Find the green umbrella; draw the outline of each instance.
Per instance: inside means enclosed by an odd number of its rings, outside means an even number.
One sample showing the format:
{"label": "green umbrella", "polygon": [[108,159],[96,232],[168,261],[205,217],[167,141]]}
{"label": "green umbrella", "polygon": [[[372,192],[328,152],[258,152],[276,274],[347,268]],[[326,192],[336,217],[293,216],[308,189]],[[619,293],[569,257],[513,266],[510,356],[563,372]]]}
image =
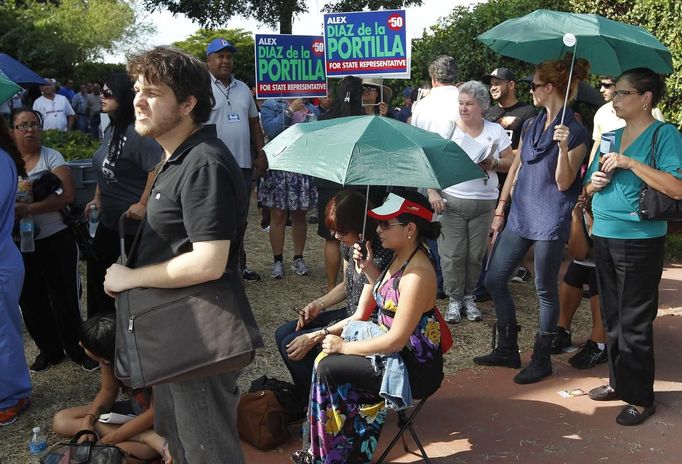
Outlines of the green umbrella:
{"label": "green umbrella", "polygon": [[[639,67],[646,67],[657,73],[666,74],[673,72],[671,52],[649,32],[640,27],[610,20],[598,15],[560,12],[540,9],[522,17],[510,19],[479,35],[477,39],[501,55],[536,64],[548,60],[560,59],[567,51],[573,51],[575,56],[586,59],[590,62],[592,72],[596,74],[616,76],[627,70]],[[564,41],[566,33],[573,35],[577,42],[573,45]]]}
{"label": "green umbrella", "polygon": [[13,82],[6,78],[6,76],[0,70],[0,104],[4,103],[20,91],[23,89]]}
{"label": "green umbrella", "polygon": [[485,173],[456,143],[444,139],[437,134],[414,127],[393,119],[377,116],[354,116],[292,125],[264,147],[271,170],[287,171],[314,176],[344,185],[376,185],[430,188],[445,188],[464,181],[485,177]]}

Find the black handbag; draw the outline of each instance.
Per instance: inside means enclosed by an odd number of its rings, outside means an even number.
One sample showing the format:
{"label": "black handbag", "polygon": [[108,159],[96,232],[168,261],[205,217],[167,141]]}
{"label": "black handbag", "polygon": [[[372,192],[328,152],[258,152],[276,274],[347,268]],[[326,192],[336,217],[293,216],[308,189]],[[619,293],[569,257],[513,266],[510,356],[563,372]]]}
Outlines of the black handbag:
{"label": "black handbag", "polygon": [[[99,443],[99,437],[96,432],[89,430],[80,430],[69,442],[61,442],[54,445],[49,451],[47,455],[41,458],[40,463],[43,464],[124,464],[126,456],[136,457],[126,453],[117,446]],[[78,443],[78,440],[85,435],[92,435],[97,440]]]}
{"label": "black handbag", "polygon": [[[263,343],[256,321],[247,298],[237,260],[237,253],[233,253],[228,262],[226,271],[220,279],[187,287],[177,288],[135,288],[119,293],[116,298],[117,325],[116,330],[115,375],[126,385],[136,389],[166,382],[175,382],[205,377],[245,367],[255,359],[255,349],[262,347]],[[125,258],[123,227],[119,227],[122,261],[129,265],[138,245],[142,229],[146,221],[143,220],[130,251],[130,257]],[[243,237],[245,223],[240,231]]]}
{"label": "black handbag", "polygon": [[[644,182],[640,191],[639,202],[639,217],[643,220],[658,220],[675,221],[682,220],[682,200],[676,200],[654,189]],[[650,157],[650,165],[656,170],[655,149],[656,137],[659,129],[666,124],[661,124],[655,130],[652,139]]]}

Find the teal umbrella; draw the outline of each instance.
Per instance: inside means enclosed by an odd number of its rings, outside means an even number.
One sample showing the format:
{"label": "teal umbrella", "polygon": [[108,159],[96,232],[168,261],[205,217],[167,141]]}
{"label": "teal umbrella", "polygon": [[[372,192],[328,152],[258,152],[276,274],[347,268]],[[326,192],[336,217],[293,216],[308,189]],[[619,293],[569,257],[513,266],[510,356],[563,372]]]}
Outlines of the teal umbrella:
{"label": "teal umbrella", "polygon": [[0,74],[0,104],[4,103],[20,91],[23,89],[13,82],[8,79],[1,71]]}
{"label": "teal umbrella", "polygon": [[[534,64],[561,58],[568,51],[574,52],[574,56],[588,60],[591,66],[591,71],[596,74],[616,76],[627,70],[639,67],[646,67],[657,73],[666,74],[673,72],[671,52],[649,32],[640,27],[610,20],[598,15],[560,12],[540,9],[522,17],[510,19],[479,35],[477,39],[499,54]],[[566,34],[571,34],[576,41],[565,39]]]}
{"label": "teal umbrella", "polygon": [[431,188],[445,188],[464,181],[485,177],[485,173],[456,143],[444,139],[437,134],[414,127],[396,120],[379,116],[353,116],[293,125],[279,135],[264,147],[271,170],[287,171],[314,176],[344,185],[376,185]]}

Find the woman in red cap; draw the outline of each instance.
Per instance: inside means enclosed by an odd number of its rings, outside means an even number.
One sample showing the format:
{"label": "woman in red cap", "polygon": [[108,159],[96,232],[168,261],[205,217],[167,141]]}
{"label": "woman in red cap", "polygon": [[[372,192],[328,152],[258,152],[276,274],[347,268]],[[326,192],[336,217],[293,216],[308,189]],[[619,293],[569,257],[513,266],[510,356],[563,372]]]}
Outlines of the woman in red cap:
{"label": "woman in red cap", "polygon": [[[390,193],[384,205],[367,213],[379,222],[377,232],[384,248],[394,250],[395,256],[392,262],[374,283],[373,292],[378,311],[379,334],[371,338],[349,341],[348,332],[341,333],[349,323],[362,317],[363,307],[352,317],[326,328],[327,334],[322,343],[322,351],[316,361],[308,413],[311,449],[295,452],[291,461],[298,463],[345,462],[371,462],[383,425],[394,388],[385,389],[385,380],[389,375],[391,387],[399,384],[402,393],[407,389],[405,398],[424,398],[434,393],[439,387],[443,377],[443,366],[440,327],[435,315],[436,275],[424,241],[438,237],[441,224],[431,221],[433,212],[426,198],[415,192],[407,192],[404,198]],[[406,375],[396,377],[393,370],[384,369],[387,357],[395,359],[397,354],[404,365]],[[367,244],[367,260],[372,260],[372,246]]]}

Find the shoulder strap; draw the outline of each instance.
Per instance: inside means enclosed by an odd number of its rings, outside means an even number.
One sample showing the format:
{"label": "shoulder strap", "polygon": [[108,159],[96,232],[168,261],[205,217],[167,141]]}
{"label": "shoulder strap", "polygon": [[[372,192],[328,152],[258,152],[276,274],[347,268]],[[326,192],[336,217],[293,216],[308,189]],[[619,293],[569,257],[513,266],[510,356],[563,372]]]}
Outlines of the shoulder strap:
{"label": "shoulder strap", "polygon": [[655,169],[657,169],[655,157],[655,145],[657,137],[658,132],[663,126],[668,125],[673,125],[671,124],[666,122],[661,124],[654,130],[654,133],[652,137],[652,138],[650,154],[650,165]]}

